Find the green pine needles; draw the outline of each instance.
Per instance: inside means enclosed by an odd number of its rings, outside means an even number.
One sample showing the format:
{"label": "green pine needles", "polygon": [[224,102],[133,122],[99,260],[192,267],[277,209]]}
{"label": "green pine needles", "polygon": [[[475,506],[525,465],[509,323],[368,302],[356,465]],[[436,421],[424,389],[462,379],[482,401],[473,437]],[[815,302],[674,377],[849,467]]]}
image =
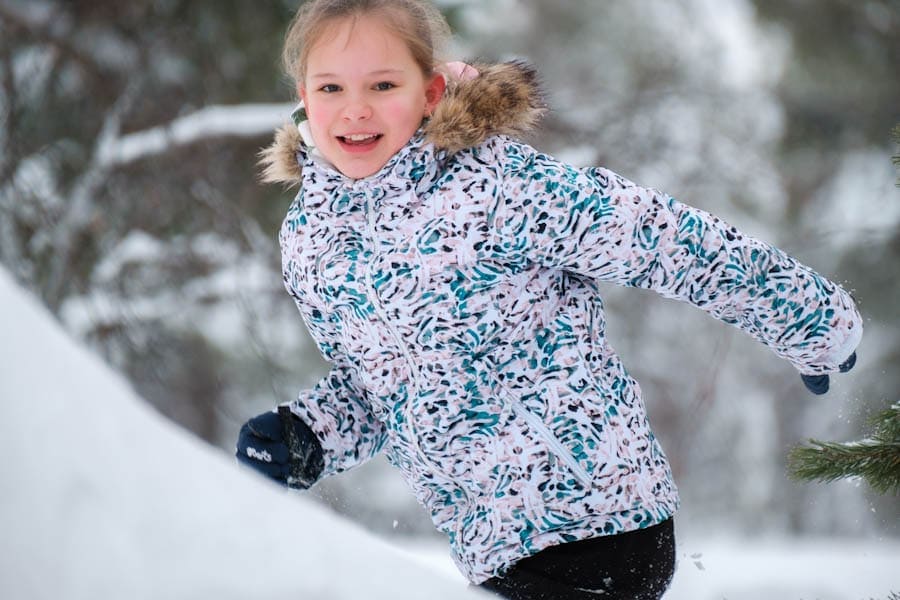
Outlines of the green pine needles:
{"label": "green pine needles", "polygon": [[789,455],[788,466],[791,476],[802,480],[827,482],[854,477],[861,477],[877,492],[883,494],[900,494],[900,401],[875,417],[872,423],[874,431],[871,437],[860,441],[841,443],[810,440],[810,446],[794,448]]}

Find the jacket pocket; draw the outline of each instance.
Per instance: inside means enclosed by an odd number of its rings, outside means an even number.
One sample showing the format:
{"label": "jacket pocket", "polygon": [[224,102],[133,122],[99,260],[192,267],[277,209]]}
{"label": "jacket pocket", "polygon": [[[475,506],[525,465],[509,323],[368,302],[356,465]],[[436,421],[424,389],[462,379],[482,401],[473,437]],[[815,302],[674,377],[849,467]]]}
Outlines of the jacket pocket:
{"label": "jacket pocket", "polygon": [[510,398],[509,401],[513,410],[521,417],[549,449],[555,457],[561,461],[576,477],[581,486],[589,490],[592,486],[592,477],[588,472],[577,460],[571,451],[561,442],[540,417],[531,411],[516,398]]}
{"label": "jacket pocket", "polygon": [[513,391],[508,389],[500,380],[495,377],[494,382],[503,403],[510,407],[514,414],[521,418],[536,437],[535,441],[543,444],[555,459],[561,462],[575,477],[578,484],[586,490],[591,490],[593,477],[578,461],[571,450],[558,438],[540,416],[531,411],[519,398]]}

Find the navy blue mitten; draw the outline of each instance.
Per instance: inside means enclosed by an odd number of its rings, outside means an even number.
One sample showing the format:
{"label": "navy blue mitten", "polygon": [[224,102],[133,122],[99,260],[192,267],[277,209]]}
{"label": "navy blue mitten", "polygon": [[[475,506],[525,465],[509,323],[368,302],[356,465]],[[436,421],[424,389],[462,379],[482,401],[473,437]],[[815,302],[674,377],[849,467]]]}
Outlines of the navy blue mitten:
{"label": "navy blue mitten", "polygon": [[247,421],[240,430],[236,449],[236,456],[239,462],[252,468],[280,484],[296,489],[305,489],[311,486],[322,473],[324,466],[324,458],[321,445],[313,431],[300,419],[291,413],[287,406],[280,406],[278,412],[266,412]]}
{"label": "navy blue mitten", "polygon": [[[825,394],[829,389],[829,376],[826,374],[822,375],[801,375],[801,378],[808,390],[817,395]],[[856,352],[853,352],[850,357],[839,366],[839,372],[845,373],[852,369],[856,362]]]}

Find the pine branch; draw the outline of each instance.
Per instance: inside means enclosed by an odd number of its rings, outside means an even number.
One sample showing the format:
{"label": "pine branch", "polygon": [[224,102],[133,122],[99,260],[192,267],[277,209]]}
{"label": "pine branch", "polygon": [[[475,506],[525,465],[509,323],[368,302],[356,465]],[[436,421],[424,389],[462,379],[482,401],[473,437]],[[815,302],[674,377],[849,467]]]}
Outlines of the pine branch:
{"label": "pine branch", "polygon": [[852,445],[811,440],[812,447],[797,448],[790,455],[792,475],[800,479],[827,482],[854,477],[862,477],[879,493],[900,492],[900,443],[882,445],[872,442],[863,442]]}
{"label": "pine branch", "polygon": [[810,440],[810,446],[796,448],[789,454],[789,471],[793,477],[803,480],[827,482],[854,477],[861,477],[878,493],[886,494],[891,493],[900,494],[900,402],[890,409],[879,414],[873,422],[875,430],[871,438],[860,441],[843,443]]}

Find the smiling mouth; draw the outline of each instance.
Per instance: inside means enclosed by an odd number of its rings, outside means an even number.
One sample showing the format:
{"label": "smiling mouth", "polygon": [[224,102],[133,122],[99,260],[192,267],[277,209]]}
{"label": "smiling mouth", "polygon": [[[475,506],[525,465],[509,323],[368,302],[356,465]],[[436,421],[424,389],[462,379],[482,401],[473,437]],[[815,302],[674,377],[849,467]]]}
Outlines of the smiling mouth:
{"label": "smiling mouth", "polygon": [[343,144],[350,146],[364,146],[372,144],[378,141],[384,135],[380,134],[352,134],[354,135],[342,136],[337,136],[339,141]]}

